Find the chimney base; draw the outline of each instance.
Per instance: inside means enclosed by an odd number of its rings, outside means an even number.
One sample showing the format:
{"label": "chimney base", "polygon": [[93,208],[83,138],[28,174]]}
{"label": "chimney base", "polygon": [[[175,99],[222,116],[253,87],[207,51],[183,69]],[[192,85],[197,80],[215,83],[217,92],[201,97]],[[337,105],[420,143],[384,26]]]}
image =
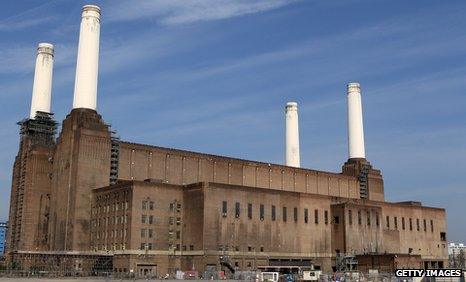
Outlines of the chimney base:
{"label": "chimney base", "polygon": [[360,199],[366,199],[376,201],[384,201],[384,191],[383,178],[380,170],[373,168],[369,161],[364,158],[350,158],[342,167],[342,174],[356,177],[359,183],[360,191]]}

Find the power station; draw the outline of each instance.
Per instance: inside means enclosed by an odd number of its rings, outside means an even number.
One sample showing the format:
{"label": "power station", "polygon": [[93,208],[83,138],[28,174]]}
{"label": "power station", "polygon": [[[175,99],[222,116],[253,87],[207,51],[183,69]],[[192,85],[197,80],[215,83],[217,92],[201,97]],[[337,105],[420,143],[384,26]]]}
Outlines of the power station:
{"label": "power station", "polygon": [[50,107],[54,53],[53,44],[43,43],[38,44],[30,117],[20,122],[20,144],[13,168],[7,248],[8,261],[20,269],[33,269],[94,272],[102,270],[141,275],[173,275],[178,270],[223,270],[230,272],[245,270],[272,270],[293,272],[309,267],[327,272],[344,269],[391,271],[395,267],[418,267],[441,268],[447,264],[447,229],[444,209],[424,206],[419,202],[410,201],[393,203],[385,201],[382,173],[369,163],[365,154],[361,86],[354,82],[347,84],[348,120],[348,157],[340,173],[301,168],[297,102],[288,102],[285,108],[285,165],[273,164],[127,142],[117,139],[97,111],[97,95],[100,25],[100,7],[88,4],[83,8],[80,30],[73,103],[73,108],[63,121],[57,138],[57,126]]}

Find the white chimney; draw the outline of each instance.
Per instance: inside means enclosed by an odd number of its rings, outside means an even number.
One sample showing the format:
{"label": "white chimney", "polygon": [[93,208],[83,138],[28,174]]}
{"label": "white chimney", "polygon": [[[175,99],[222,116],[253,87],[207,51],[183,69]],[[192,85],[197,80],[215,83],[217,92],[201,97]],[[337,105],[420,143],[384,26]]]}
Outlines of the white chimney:
{"label": "white chimney", "polygon": [[349,159],[365,159],[365,149],[364,140],[363,121],[361,95],[360,84],[355,82],[347,84],[348,111],[348,147]]}
{"label": "white chimney", "polygon": [[84,5],[82,12],[82,18],[80,30],[76,71],[73,108],[84,108],[96,110],[97,96],[98,67],[99,55],[100,22],[100,7],[93,5]]}
{"label": "white chimney", "polygon": [[38,45],[33,86],[31,106],[30,113],[30,118],[34,119],[37,111],[40,111],[50,113],[51,109],[51,96],[52,78],[53,72],[54,52],[53,45],[48,43],[39,43]]}
{"label": "white chimney", "polygon": [[299,138],[298,111],[298,106],[296,102],[288,102],[285,108],[286,130],[285,147],[286,155],[285,157],[287,166],[300,167],[300,161]]}

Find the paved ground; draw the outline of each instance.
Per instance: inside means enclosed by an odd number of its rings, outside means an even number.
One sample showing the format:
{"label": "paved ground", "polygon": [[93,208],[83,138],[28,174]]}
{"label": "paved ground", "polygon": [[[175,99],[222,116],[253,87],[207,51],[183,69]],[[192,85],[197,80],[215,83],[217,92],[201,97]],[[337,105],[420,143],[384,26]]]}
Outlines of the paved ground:
{"label": "paved ground", "polygon": [[[57,282],[64,282],[75,281],[96,282],[101,282],[108,281],[117,282],[122,281],[120,282],[145,281],[180,281],[178,280],[165,280],[143,279],[121,279],[111,278],[113,279],[107,278],[87,278],[83,277],[75,278],[8,278],[2,277],[4,278],[0,278],[0,281],[17,281],[38,282],[50,281]],[[201,280],[190,280],[193,281],[203,281]]]}
{"label": "paved ground", "polygon": [[[51,278],[12,278],[0,277],[0,281],[7,281],[42,282],[46,281],[59,282],[79,281],[92,282],[101,282],[108,281],[117,282],[122,281],[120,282],[145,281],[153,281],[174,282],[178,282],[181,280],[166,280],[144,279],[120,279],[98,278],[85,278],[81,277],[77,278],[59,278],[55,279]],[[220,280],[223,282],[237,282],[241,280],[239,280]],[[188,280],[191,281],[202,281],[206,282],[208,280]]]}

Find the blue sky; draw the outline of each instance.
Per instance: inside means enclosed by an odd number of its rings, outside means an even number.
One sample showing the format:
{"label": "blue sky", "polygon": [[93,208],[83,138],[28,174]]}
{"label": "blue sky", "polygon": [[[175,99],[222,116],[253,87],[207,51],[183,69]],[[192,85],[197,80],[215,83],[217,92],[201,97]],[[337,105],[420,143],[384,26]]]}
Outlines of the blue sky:
{"label": "blue sky", "polygon": [[98,110],[124,140],[283,164],[284,154],[284,104],[292,99],[300,104],[301,166],[322,170],[339,171],[347,158],[346,107],[346,82],[359,81],[362,85],[367,159],[384,174],[386,198],[391,201],[418,200],[427,205],[447,208],[449,240],[466,242],[466,47],[466,2],[462,1],[371,1],[213,0],[164,0],[160,1],[100,1],[92,2],[70,1],[4,1],[0,10],[0,95],[2,108],[0,122],[0,220],[7,219],[13,160],[18,148],[18,121],[28,116],[30,103],[36,47],[38,42],[50,42],[56,45],[52,104],[57,120],[61,122],[71,109],[81,6],[96,3],[102,7],[101,45]]}

